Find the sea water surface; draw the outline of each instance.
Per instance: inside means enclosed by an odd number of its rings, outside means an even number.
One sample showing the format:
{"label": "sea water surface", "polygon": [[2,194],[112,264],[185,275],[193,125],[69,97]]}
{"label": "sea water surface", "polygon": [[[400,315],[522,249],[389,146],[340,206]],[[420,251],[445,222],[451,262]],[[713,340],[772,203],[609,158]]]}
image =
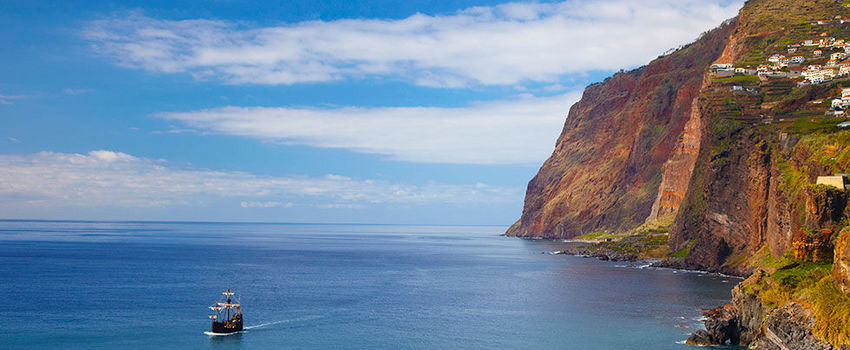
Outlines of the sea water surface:
{"label": "sea water surface", "polygon": [[[304,349],[688,349],[680,343],[700,325],[701,309],[726,304],[736,279],[716,275],[647,268],[572,256],[541,254],[562,248],[563,243],[499,237],[505,226],[427,226],[108,222],[0,221],[0,283],[4,304],[0,311],[0,349]],[[209,337],[208,306],[230,285],[241,297],[247,332],[223,337]]]}

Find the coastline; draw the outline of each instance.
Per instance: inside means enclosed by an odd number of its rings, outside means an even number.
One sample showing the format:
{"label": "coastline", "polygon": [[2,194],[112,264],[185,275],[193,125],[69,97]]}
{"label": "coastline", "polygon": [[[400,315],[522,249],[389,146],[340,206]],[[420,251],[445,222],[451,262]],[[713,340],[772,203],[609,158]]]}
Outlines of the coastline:
{"label": "coastline", "polygon": [[[550,239],[549,241],[561,243],[575,243],[584,244],[584,246],[578,247],[568,247],[563,250],[553,251],[543,251],[544,254],[557,255],[566,255],[590,258],[595,258],[601,261],[628,262],[643,263],[649,267],[655,268],[704,273],[715,274],[726,277],[740,279],[739,283],[743,281],[748,277],[733,273],[728,273],[719,269],[711,268],[704,268],[700,266],[686,263],[682,258],[670,258],[666,259],[656,258],[641,258],[637,255],[632,253],[624,253],[605,248],[599,249],[588,248],[603,242],[592,242],[584,240],[556,240]],[[528,239],[531,240],[541,240],[539,239]]]}
{"label": "coastline", "polygon": [[557,255],[569,255],[588,258],[595,258],[601,261],[613,261],[632,262],[626,267],[665,269],[698,273],[712,274],[730,279],[737,279],[727,302],[720,306],[708,309],[699,309],[703,313],[702,322],[704,328],[695,330],[684,343],[693,346],[741,346],[747,344],[758,349],[798,349],[827,350],[834,349],[849,350],[846,345],[835,347],[814,334],[812,330],[816,327],[816,317],[810,306],[806,302],[791,301],[783,306],[770,307],[771,302],[756,292],[759,288],[763,288],[770,275],[769,271],[758,269],[753,273],[743,276],[735,271],[727,273],[720,269],[703,267],[687,263],[681,258],[650,258],[642,257],[638,254],[613,250],[606,246],[605,242],[590,242],[583,240],[558,240],[546,239],[551,242],[581,244],[581,246],[568,247],[555,251],[543,251],[544,254]]}
{"label": "coastline", "polygon": [[[725,273],[719,269],[713,268],[706,269],[696,265],[686,263],[683,258],[640,258],[638,254],[618,251],[604,247],[604,242],[593,242],[585,240],[566,240],[542,239],[553,242],[562,243],[582,244],[581,246],[569,247],[555,251],[543,251],[542,254],[559,255],[568,255],[587,258],[594,258],[600,261],[632,262],[628,267],[643,268],[666,269],[696,273],[712,274],[736,281],[727,303],[719,307],[698,310],[703,313],[702,321],[704,329],[697,329],[682,343],[693,346],[715,346],[720,343],[729,346],[738,346],[742,333],[753,332],[739,325],[741,317],[740,309],[745,308],[750,310],[755,309],[761,302],[755,298],[743,298],[742,286],[748,277],[735,273]],[[750,317],[746,322],[751,323],[762,318],[764,311],[745,313],[756,317]],[[756,336],[747,334],[747,339],[752,340]],[[540,241],[540,237],[528,240]]]}

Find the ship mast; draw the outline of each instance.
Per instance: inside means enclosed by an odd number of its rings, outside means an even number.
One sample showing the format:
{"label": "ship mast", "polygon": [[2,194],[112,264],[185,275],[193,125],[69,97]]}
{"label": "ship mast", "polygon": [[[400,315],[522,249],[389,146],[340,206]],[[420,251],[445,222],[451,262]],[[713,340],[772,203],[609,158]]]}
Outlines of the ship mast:
{"label": "ship mast", "polygon": [[[208,316],[216,322],[227,322],[229,321],[238,314],[241,314],[241,296],[235,305],[232,302],[232,297],[235,293],[232,292],[228,286],[227,291],[221,293],[226,297],[225,302],[217,301],[214,305],[209,307],[216,314]],[[223,319],[220,317],[224,316]]]}
{"label": "ship mast", "polygon": [[231,309],[234,307],[240,305],[238,304],[232,304],[232,298],[231,298],[234,293],[230,291],[230,287],[228,287],[227,291],[222,293],[226,296],[226,303],[223,305],[226,309],[226,320],[230,320],[233,315],[231,313]]}

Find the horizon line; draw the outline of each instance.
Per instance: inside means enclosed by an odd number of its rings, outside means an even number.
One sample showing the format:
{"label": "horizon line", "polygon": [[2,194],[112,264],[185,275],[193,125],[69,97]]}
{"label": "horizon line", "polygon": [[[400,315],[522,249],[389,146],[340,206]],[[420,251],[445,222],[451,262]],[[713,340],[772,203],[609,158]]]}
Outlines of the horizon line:
{"label": "horizon line", "polygon": [[262,221],[206,221],[184,220],[102,220],[80,219],[20,219],[0,218],[0,222],[65,222],[88,223],[149,223],[172,224],[246,224],[269,225],[318,225],[339,226],[354,225],[367,226],[476,226],[483,227],[510,226],[510,224],[435,224],[413,223],[347,223],[343,222],[331,223],[307,222],[284,222]]}

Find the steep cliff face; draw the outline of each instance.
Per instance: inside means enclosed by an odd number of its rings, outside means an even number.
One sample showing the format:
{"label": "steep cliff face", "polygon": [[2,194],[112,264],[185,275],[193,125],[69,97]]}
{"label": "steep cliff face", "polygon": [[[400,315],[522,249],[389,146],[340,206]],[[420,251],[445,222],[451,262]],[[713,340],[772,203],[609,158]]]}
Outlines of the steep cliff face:
{"label": "steep cliff face", "polygon": [[[690,116],[680,138],[667,161],[663,166],[662,181],[657,191],[657,195],[651,209],[650,214],[646,221],[650,222],[671,217],[676,215],[687,191],[689,182],[698,158],[702,138],[703,120],[698,99],[694,99],[690,109]],[[705,79],[700,87],[704,87],[709,84]]]}
{"label": "steep cliff face", "polygon": [[520,221],[506,234],[523,237],[567,238],[599,230],[624,231],[640,225],[649,217],[672,214],[679,206],[699,148],[701,118],[694,102],[703,84],[705,69],[722,53],[732,25],[727,25],[708,33],[694,44],[671,55],[657,59],[641,69],[617,74],[602,83],[593,85],[586,89],[581,100],[571,108],[563,130],[557,141],[555,150],[528,185],[523,213]]}
{"label": "steep cliff face", "polygon": [[[553,153],[528,186],[522,217],[506,234],[523,237],[565,238],[605,230],[587,237],[611,236],[621,246],[640,241],[667,239],[663,265],[703,269],[753,277],[735,289],[732,305],[711,312],[706,331],[695,334],[693,344],[747,344],[762,349],[829,349],[850,347],[850,328],[845,327],[850,310],[850,204],[850,192],[840,186],[814,185],[819,176],[850,172],[850,130],[837,126],[847,118],[830,108],[830,100],[841,97],[843,88],[850,87],[850,76],[803,85],[799,70],[833,66],[836,72],[845,52],[844,43],[850,40],[850,9],[845,0],[749,0],[735,19],[704,35],[693,44],[635,71],[616,74],[602,83],[590,86],[572,108]],[[778,68],[778,74],[756,75],[756,68],[764,69],[769,57],[779,59],[780,55],[803,55],[809,62]],[[731,76],[708,69],[712,63],[733,65],[741,70]]]}
{"label": "steep cliff face", "polygon": [[783,82],[758,83],[752,88],[766,93],[743,95],[730,92],[734,83],[713,81],[707,69],[711,63],[759,64],[770,47],[783,47],[805,31],[822,30],[808,23],[815,18],[848,12],[839,2],[824,0],[753,0],[744,5],[738,18],[708,33],[691,45],[635,71],[616,74],[602,83],[588,87],[581,100],[572,107],[553,153],[528,185],[522,216],[506,235],[524,237],[568,238],[597,231],[626,232],[647,222],[676,220],[671,227],[670,240],[672,251],[686,250],[688,265],[721,268],[728,272],[744,275],[749,272],[748,259],[765,246],[778,257],[792,247],[793,235],[807,225],[801,219],[806,194],[796,189],[800,184],[789,184],[786,167],[804,171],[807,183],[839,166],[828,167],[807,157],[813,153],[806,144],[798,145],[800,135],[783,133],[781,128],[763,128],[760,124],[785,110],[804,109],[809,101],[834,93],[826,88],[814,88],[792,100],[780,98],[792,92],[792,86]]}

